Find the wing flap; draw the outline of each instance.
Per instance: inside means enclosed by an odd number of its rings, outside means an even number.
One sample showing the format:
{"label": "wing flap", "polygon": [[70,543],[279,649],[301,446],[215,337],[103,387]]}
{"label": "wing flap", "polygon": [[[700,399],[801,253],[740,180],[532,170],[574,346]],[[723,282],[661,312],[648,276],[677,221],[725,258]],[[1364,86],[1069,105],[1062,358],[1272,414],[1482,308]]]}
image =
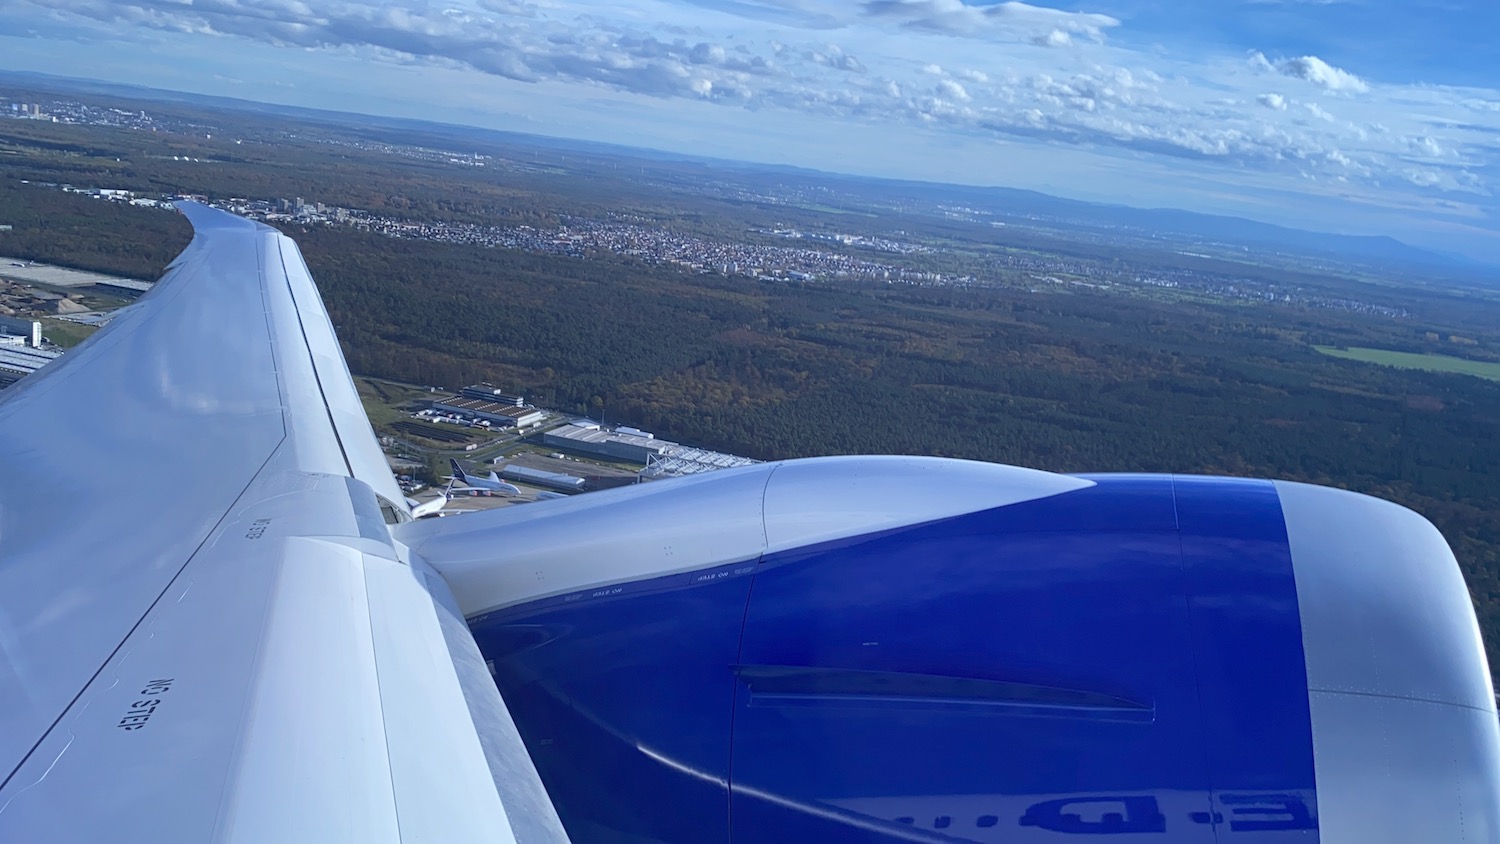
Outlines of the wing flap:
{"label": "wing flap", "polygon": [[386,737],[401,832],[406,840],[459,841],[475,829],[495,830],[493,841],[514,841],[507,813],[496,791],[438,620],[433,602],[419,576],[403,564],[372,559],[367,562],[366,585],[379,680],[379,699],[389,726]]}
{"label": "wing flap", "polygon": [[[214,839],[229,842],[322,841],[400,842],[374,648],[361,552],[320,540],[293,538],[286,541],[261,646],[251,700]],[[225,729],[237,726],[226,718]]]}

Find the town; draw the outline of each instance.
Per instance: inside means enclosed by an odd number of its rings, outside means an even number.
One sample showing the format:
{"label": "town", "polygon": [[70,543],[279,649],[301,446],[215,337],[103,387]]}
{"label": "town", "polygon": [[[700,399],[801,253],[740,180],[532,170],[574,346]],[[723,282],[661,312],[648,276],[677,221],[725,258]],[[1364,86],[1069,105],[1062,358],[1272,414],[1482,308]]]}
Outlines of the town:
{"label": "town", "polygon": [[[1223,301],[1359,313],[1395,319],[1411,316],[1406,308],[1309,292],[1293,286],[1178,268],[1161,268],[1148,273],[1120,272],[1090,261],[1015,251],[985,258],[983,275],[944,273],[857,257],[840,251],[716,241],[633,222],[564,217],[558,227],[492,226],[452,222],[419,222],[297,198],[257,199],[175,195],[144,196],[129,190],[45,184],[53,188],[137,206],[169,208],[178,199],[193,199],[246,217],[270,223],[343,226],[392,237],[531,252],[584,259],[604,254],[634,258],[649,264],[678,266],[682,271],[800,282],[848,281],[929,286],[1020,286],[1037,293],[1054,286],[1143,294],[1176,290]],[[764,236],[818,242],[917,257],[934,251],[928,247],[879,238],[774,229],[755,232]]]}

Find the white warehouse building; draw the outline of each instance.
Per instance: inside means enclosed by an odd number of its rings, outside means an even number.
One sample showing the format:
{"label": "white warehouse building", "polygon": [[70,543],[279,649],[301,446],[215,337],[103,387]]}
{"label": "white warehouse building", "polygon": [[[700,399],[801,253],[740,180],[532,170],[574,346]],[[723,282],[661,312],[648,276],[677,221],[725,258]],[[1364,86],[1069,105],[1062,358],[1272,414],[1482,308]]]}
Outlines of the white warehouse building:
{"label": "white warehouse building", "polygon": [[512,426],[523,428],[536,425],[545,420],[546,416],[544,412],[535,408],[508,405],[457,395],[432,402],[433,411],[484,420],[499,426]]}
{"label": "white warehouse building", "polygon": [[584,421],[562,426],[542,434],[542,440],[545,444],[566,449],[644,464],[661,454],[664,449],[674,444],[638,434],[602,430],[596,423]]}

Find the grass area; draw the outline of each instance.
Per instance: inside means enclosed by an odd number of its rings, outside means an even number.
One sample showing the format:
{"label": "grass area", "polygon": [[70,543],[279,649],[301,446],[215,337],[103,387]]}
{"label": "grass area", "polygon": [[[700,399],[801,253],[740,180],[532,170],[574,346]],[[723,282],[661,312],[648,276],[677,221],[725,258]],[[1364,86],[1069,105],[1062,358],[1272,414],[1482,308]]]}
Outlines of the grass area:
{"label": "grass area", "polygon": [[393,424],[409,417],[410,411],[406,409],[412,402],[435,396],[414,386],[375,378],[356,377],[355,385],[372,426],[378,433],[391,433]]}
{"label": "grass area", "polygon": [[41,318],[44,336],[59,346],[65,348],[72,348],[81,343],[98,330],[98,326],[80,324],[63,320]]}
{"label": "grass area", "polygon": [[390,427],[394,434],[406,439],[417,438],[420,444],[428,444],[432,447],[448,450],[459,450],[465,446],[482,441],[485,435],[472,433],[477,429],[462,428],[457,426],[434,424],[413,419],[408,419],[394,422]]}
{"label": "grass area", "polygon": [[1328,346],[1314,346],[1321,353],[1335,357],[1407,369],[1470,375],[1500,382],[1500,363],[1477,361],[1440,355],[1399,352],[1372,348],[1354,347],[1344,349]]}

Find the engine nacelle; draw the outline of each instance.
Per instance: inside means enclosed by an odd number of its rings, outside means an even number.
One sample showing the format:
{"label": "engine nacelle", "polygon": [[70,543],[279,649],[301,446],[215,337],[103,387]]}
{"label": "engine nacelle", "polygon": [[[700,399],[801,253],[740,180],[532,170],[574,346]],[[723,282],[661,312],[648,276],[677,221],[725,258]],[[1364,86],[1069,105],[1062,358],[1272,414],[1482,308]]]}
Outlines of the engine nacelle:
{"label": "engine nacelle", "polygon": [[575,841],[1058,841],[1101,834],[1169,841],[1456,841],[1500,838],[1500,725],[1471,603],[1446,542],[1420,515],[1374,498],[1302,484],[1178,476],[1063,476],[987,464],[920,458],[834,458],[770,464],[404,527],[401,538],[448,579],[565,825]]}

